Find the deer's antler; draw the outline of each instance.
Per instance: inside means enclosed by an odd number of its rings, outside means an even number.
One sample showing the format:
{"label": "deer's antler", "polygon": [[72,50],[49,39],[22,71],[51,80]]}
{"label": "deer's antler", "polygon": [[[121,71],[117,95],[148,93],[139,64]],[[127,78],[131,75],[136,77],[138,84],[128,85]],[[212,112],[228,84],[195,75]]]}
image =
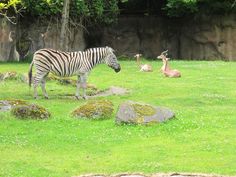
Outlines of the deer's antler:
{"label": "deer's antler", "polygon": [[164,51],[160,54],[167,56],[168,54],[168,50]]}

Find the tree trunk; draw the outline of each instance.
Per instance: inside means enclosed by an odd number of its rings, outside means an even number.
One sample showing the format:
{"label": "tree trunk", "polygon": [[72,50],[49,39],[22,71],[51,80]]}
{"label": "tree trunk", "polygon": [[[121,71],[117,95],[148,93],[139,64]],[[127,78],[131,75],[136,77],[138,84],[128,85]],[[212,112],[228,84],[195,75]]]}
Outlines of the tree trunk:
{"label": "tree trunk", "polygon": [[69,18],[69,8],[70,0],[64,0],[62,15],[62,23],[60,35],[60,49],[66,51],[68,50],[68,42],[67,33]]}

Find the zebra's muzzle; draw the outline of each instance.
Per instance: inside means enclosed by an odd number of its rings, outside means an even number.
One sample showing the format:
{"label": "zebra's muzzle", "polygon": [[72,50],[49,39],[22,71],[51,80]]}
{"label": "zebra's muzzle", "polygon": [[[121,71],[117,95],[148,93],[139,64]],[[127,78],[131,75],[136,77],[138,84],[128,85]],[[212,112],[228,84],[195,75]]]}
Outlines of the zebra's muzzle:
{"label": "zebra's muzzle", "polygon": [[114,68],[114,69],[116,73],[120,71],[121,69],[120,64],[118,68]]}

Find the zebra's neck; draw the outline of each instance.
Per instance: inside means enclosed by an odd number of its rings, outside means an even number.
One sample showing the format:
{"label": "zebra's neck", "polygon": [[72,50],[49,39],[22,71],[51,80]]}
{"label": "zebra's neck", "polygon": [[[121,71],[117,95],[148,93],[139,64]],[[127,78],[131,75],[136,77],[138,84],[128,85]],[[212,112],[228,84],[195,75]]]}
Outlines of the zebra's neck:
{"label": "zebra's neck", "polygon": [[83,58],[85,58],[84,63],[86,66],[88,70],[90,70],[98,64],[103,63],[104,61],[105,55],[106,57],[106,52],[105,48],[90,48],[92,49],[87,49],[87,50],[83,52],[85,57]]}

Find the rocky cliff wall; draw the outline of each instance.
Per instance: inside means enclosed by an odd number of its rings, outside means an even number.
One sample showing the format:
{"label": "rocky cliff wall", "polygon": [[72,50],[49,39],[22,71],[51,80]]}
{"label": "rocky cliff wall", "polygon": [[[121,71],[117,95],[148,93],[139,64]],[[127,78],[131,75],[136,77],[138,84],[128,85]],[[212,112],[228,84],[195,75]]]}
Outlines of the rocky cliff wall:
{"label": "rocky cliff wall", "polygon": [[[197,16],[193,18],[185,19],[168,19],[157,17],[144,16],[140,17],[134,16],[120,16],[118,23],[108,27],[96,27],[87,29],[90,32],[85,32],[80,28],[70,28],[70,32],[68,38],[69,51],[76,51],[85,49],[86,47],[107,46],[111,46],[116,50],[118,55],[132,56],[137,53],[142,53],[145,57],[154,58],[164,50],[168,49],[170,57],[180,59],[209,60],[213,60],[220,59],[228,61],[236,60],[236,15],[229,15],[225,16]],[[24,60],[25,56],[33,53],[37,50],[44,47],[59,49],[59,42],[60,22],[43,22],[38,21],[21,23],[16,26],[11,25],[4,19],[0,19],[0,60],[10,61],[11,60]]]}
{"label": "rocky cliff wall", "polygon": [[149,58],[155,58],[162,51],[168,49],[172,58],[203,60],[213,60],[220,59],[229,61],[236,60],[236,15],[230,15],[226,16],[202,16],[189,19],[183,19],[173,20],[156,17],[120,17],[118,23],[112,26],[94,30],[92,28],[88,40],[93,41],[90,45],[109,45],[117,50],[118,55],[123,55],[132,56],[138,52],[142,53]]}

